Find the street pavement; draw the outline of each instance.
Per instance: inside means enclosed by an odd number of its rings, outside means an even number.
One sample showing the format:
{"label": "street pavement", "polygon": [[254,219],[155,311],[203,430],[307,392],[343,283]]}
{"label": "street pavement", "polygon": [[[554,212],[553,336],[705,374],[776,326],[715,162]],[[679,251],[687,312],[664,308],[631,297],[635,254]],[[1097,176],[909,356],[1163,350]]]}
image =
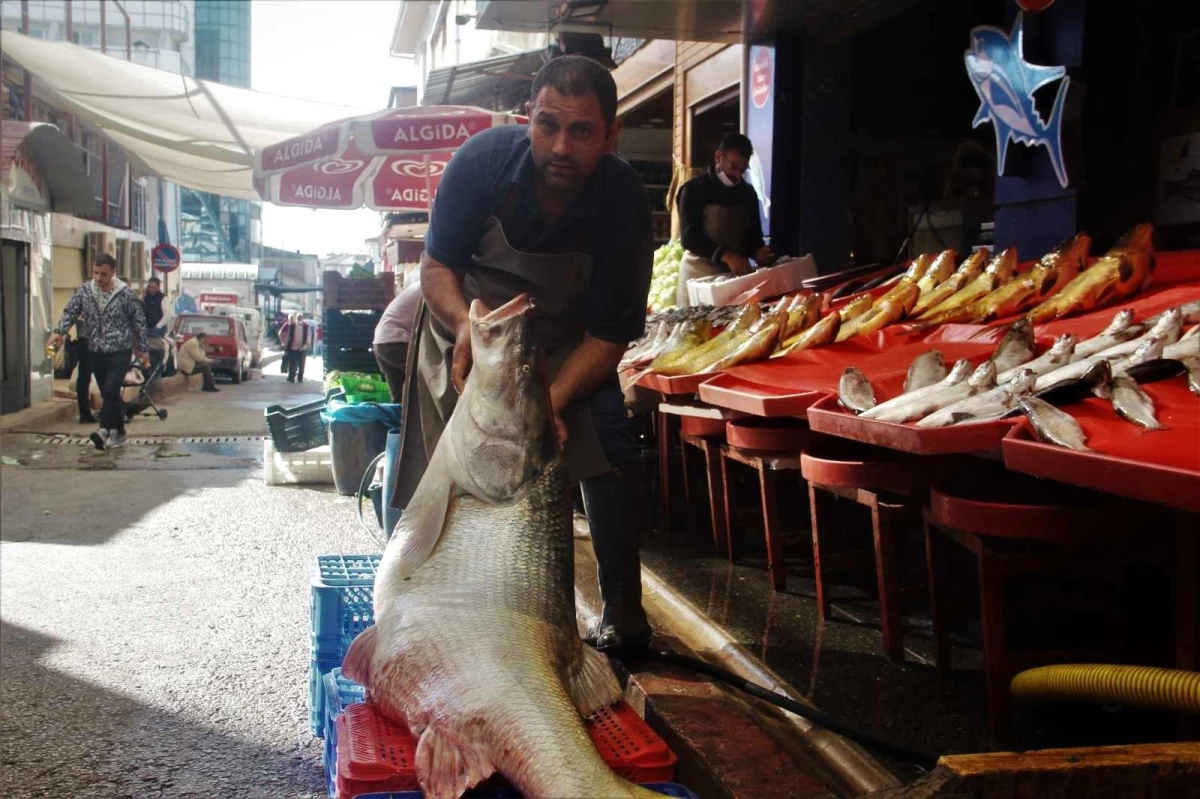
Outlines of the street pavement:
{"label": "street pavement", "polygon": [[317,798],[325,795],[318,740],[308,732],[307,683],[310,652],[308,570],[318,554],[377,552],[381,545],[358,525],[354,501],[326,487],[268,487],[262,482],[261,439],[211,440],[213,436],[262,436],[264,404],[297,404],[320,396],[320,361],[310,361],[305,385],[288,385],[276,369],[262,381],[170,398],[168,421],[140,417],[128,428],[134,444],[99,453],[73,439],[90,431],[75,425],[7,436],[0,443],[0,672],[0,796]]}

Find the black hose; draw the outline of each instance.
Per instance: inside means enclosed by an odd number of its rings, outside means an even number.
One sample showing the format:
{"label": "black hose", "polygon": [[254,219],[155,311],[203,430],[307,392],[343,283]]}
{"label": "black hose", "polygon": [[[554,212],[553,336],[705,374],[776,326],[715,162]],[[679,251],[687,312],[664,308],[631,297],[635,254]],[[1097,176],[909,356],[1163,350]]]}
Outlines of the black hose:
{"label": "black hose", "polygon": [[739,688],[749,694],[793,713],[845,738],[877,751],[912,763],[928,771],[935,767],[938,757],[888,742],[847,726],[827,714],[743,678],[724,669],[694,658],[674,653],[647,648],[631,647],[616,647],[599,650],[605,654],[623,661],[639,661],[652,660],[689,669]]}
{"label": "black hose", "polygon": [[357,494],[357,507],[358,519],[360,526],[374,538],[382,546],[386,547],[386,541],[378,535],[378,530],[367,525],[363,517],[363,498],[367,490],[367,486],[370,481],[379,462],[387,454],[386,450],[375,456],[366,469],[360,483]]}

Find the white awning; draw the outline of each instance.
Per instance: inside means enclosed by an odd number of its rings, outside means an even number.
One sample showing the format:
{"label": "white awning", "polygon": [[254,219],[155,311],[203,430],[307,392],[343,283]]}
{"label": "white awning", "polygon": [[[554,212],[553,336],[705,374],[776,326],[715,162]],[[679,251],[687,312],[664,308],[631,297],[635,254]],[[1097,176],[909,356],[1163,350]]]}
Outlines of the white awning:
{"label": "white awning", "polygon": [[5,30],[2,54],[35,75],[35,94],[53,106],[98,127],[145,169],[182,186],[232,197],[259,199],[252,182],[255,150],[340,119],[366,114],[371,110],[325,104],[222,85],[132,63],[65,42],[47,42]]}

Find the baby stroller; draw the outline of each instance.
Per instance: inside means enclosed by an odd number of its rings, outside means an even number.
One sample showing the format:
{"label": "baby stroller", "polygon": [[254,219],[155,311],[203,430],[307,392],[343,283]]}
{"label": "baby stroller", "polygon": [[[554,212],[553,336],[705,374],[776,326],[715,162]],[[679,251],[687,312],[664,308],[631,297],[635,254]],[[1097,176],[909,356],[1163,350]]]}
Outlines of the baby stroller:
{"label": "baby stroller", "polygon": [[144,367],[135,360],[127,372],[122,384],[122,395],[124,399],[125,389],[137,389],[136,397],[129,401],[123,401],[122,411],[126,420],[131,421],[138,415],[149,409],[153,409],[155,415],[161,420],[166,420],[169,411],[157,407],[149,395],[150,387],[156,379],[162,376],[167,354],[167,346],[164,339],[150,338],[149,349],[150,367]]}

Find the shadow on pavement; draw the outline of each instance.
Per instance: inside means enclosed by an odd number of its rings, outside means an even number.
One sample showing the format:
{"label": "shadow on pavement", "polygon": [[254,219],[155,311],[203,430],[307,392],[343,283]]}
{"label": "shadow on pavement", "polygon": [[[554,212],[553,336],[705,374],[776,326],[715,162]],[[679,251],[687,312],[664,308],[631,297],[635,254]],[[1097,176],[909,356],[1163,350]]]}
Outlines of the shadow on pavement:
{"label": "shadow on pavement", "polygon": [[60,796],[93,797],[239,797],[316,799],[325,795],[323,777],[313,761],[319,742],[287,752],[277,751],[185,718],[166,709],[151,706],[42,665],[41,660],[51,654],[59,642],[23,627],[0,621],[0,700],[0,761],[3,775],[1,793],[7,797]]}

